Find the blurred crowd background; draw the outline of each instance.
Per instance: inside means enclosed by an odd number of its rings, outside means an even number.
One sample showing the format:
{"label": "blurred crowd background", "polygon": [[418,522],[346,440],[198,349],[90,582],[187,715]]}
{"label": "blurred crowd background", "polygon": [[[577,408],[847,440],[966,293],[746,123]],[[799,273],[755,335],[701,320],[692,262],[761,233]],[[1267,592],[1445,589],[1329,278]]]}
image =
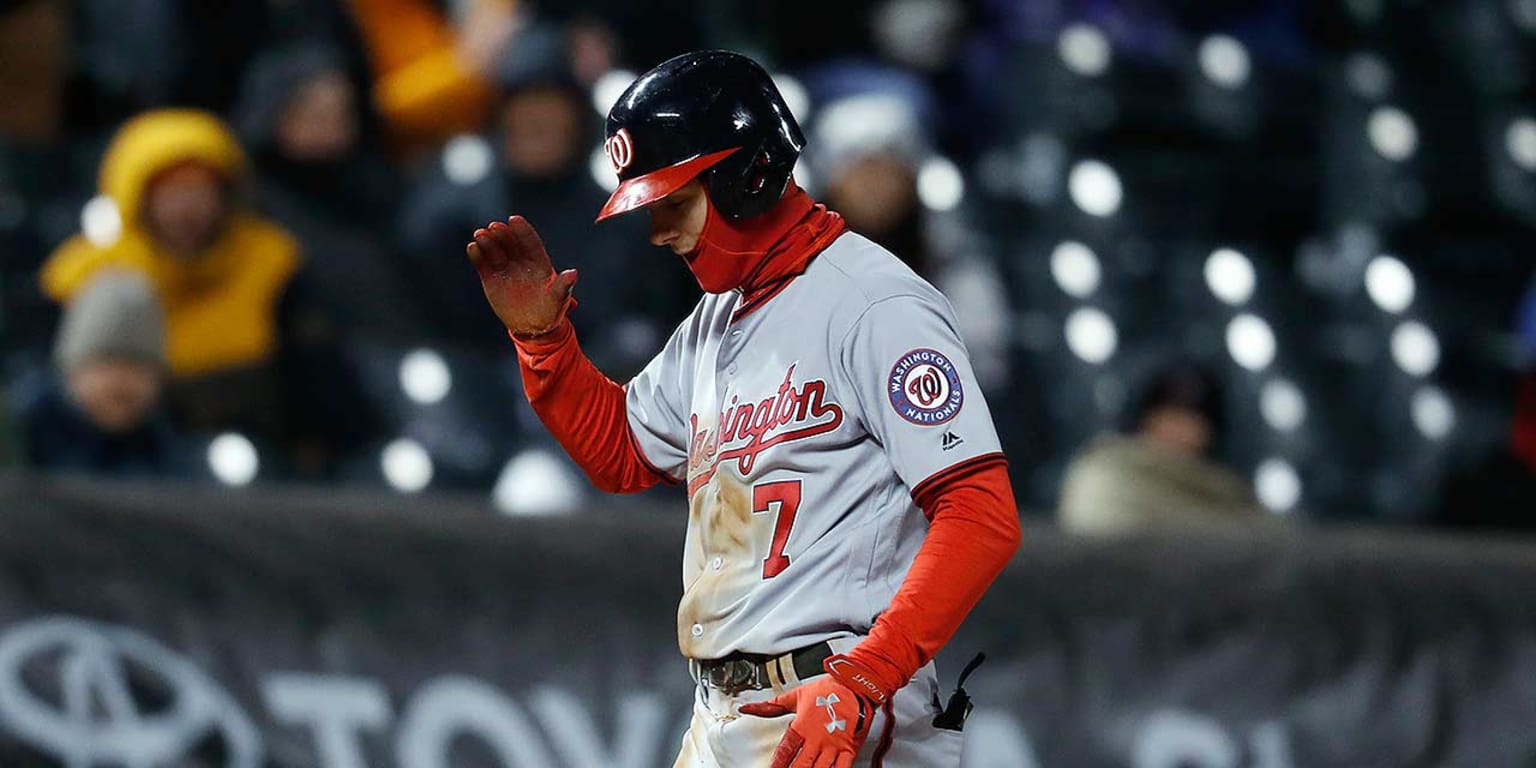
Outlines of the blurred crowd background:
{"label": "blurred crowd background", "polygon": [[524,404],[511,345],[485,305],[462,250],[473,228],[518,212],[536,224],[558,266],[582,270],[574,319],[588,354],[620,382],[643,366],[699,295],[678,259],[649,245],[643,214],[598,227],[590,223],[615,181],[600,148],[603,114],[636,74],[681,51],[718,46],[749,53],[770,67],[810,139],[796,176],[803,186],[930,279],[950,297],[1003,438],[1023,511],[1082,531],[1303,520],[1519,528],[1536,520],[1536,0],[564,0],[0,0],[0,466],[24,471],[230,485],[298,483],[477,495],[507,514],[575,511],[589,492]]}

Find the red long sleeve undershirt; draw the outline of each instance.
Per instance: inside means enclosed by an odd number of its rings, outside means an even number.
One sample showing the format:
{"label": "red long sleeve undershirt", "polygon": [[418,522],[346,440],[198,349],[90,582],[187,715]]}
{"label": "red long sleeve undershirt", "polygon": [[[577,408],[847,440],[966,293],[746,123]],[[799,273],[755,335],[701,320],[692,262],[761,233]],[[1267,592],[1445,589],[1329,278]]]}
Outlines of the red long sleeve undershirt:
{"label": "red long sleeve undershirt", "polygon": [[582,352],[570,321],[563,318],[555,330],[534,339],[513,338],[517,351],[525,393],[536,414],[597,489],[610,493],[635,493],[671,479],[648,463],[636,442],[627,422],[625,389],[601,373]]}
{"label": "red long sleeve undershirt", "polygon": [[948,641],[1020,547],[1021,530],[1005,460],[999,455],[927,484],[920,484],[915,499],[930,519],[929,529],[912,565],[887,610],[877,619],[869,635],[847,655],[875,674],[885,690],[894,692],[912,678]]}
{"label": "red long sleeve undershirt", "polygon": [[[879,617],[869,635],[848,655],[877,675],[888,691],[902,687],[946,643],[1018,549],[1021,533],[1005,461],[998,453],[919,485],[913,498],[931,521],[926,539],[889,608]],[[633,493],[672,479],[649,464],[637,445],[628,424],[624,389],[597,370],[581,351],[569,321],[563,321],[557,329],[533,340],[515,339],[526,394],[536,414],[597,488],[610,493]]]}

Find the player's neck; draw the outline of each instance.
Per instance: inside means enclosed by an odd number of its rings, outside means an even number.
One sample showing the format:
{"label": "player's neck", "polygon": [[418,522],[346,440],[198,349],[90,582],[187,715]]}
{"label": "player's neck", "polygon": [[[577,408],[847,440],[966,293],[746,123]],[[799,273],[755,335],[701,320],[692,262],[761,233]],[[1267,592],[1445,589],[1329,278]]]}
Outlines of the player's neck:
{"label": "player's neck", "polygon": [[722,215],[711,206],[697,249],[685,259],[705,292],[722,293],[734,290],[750,295],[803,272],[810,260],[843,230],[841,217],[814,203],[806,193],[791,182],[785,194],[767,213],[744,220],[734,221]]}

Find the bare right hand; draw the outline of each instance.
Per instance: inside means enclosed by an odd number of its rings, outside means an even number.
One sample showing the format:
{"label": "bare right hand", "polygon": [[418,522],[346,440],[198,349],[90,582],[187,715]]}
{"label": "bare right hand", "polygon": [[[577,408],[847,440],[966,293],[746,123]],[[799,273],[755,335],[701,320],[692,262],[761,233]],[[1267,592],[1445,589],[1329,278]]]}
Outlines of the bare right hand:
{"label": "bare right hand", "polygon": [[522,216],[511,216],[506,223],[496,222],[476,231],[466,251],[480,278],[485,295],[497,317],[514,336],[533,337],[552,330],[559,324],[570,304],[572,291],[577,279],[577,271],[571,270],[556,273],[541,240],[531,225]]}

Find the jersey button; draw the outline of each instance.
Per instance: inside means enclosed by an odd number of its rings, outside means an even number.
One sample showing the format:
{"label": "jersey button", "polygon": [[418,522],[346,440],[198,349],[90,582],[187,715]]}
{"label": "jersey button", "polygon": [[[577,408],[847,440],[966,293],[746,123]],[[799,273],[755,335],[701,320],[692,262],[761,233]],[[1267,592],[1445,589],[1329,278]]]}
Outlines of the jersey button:
{"label": "jersey button", "polygon": [[728,365],[726,370],[728,374],[733,375],[737,372],[737,365],[733,362]]}
{"label": "jersey button", "polygon": [[723,558],[718,556],[711,561],[711,565],[713,569],[718,570],[722,569],[723,563]]}
{"label": "jersey button", "polygon": [[691,635],[695,638],[701,637],[704,632],[704,627],[700,624],[695,623],[691,628]]}

